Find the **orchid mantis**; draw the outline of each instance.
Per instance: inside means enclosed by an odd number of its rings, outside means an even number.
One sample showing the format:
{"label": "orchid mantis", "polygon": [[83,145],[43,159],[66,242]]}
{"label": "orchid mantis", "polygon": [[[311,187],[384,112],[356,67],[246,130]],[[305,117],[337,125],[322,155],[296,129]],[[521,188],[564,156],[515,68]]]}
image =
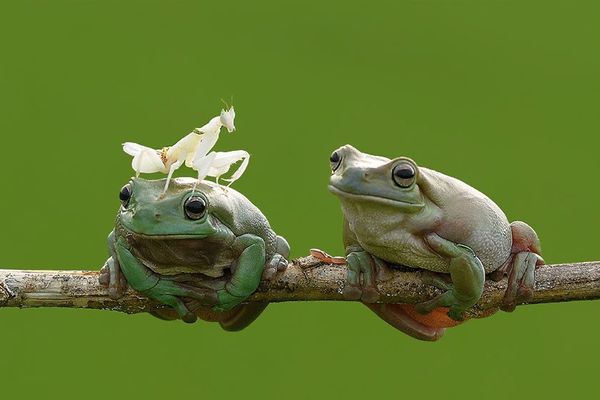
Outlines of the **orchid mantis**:
{"label": "orchid mantis", "polygon": [[221,129],[224,126],[230,134],[235,130],[234,120],[235,116],[235,109],[231,107],[227,110],[221,110],[220,115],[213,118],[206,124],[200,128],[195,129],[172,146],[159,149],[155,149],[135,143],[127,142],[123,144],[123,150],[133,157],[132,166],[138,177],[140,173],[154,173],[159,172],[167,175],[164,191],[166,191],[174,172],[184,164],[198,172],[198,179],[202,180],[208,176],[215,177],[217,184],[221,175],[228,172],[231,166],[238,161],[242,161],[240,166],[227,181],[230,185],[243,174],[249,162],[249,155],[246,151],[240,150],[228,152],[210,152],[218,140]]}

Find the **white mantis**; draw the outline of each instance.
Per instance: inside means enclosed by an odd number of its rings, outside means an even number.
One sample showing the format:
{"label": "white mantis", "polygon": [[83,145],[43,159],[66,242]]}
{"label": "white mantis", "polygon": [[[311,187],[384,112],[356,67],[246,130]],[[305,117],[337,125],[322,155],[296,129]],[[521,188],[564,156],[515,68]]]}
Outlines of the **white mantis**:
{"label": "white mantis", "polygon": [[160,172],[167,175],[164,191],[166,192],[174,171],[184,164],[198,172],[198,181],[202,180],[209,176],[214,177],[217,183],[222,175],[228,172],[231,166],[240,160],[242,163],[229,179],[224,179],[230,185],[241,176],[246,169],[249,162],[249,155],[246,151],[240,150],[225,152],[217,152],[211,151],[219,137],[220,131],[223,126],[231,133],[235,130],[234,120],[235,116],[235,109],[231,107],[227,110],[221,110],[220,115],[213,118],[203,127],[195,129],[172,146],[159,149],[155,149],[135,143],[127,142],[123,144],[123,150],[128,154],[133,156],[132,167],[136,172],[136,177],[141,173],[153,173]]}

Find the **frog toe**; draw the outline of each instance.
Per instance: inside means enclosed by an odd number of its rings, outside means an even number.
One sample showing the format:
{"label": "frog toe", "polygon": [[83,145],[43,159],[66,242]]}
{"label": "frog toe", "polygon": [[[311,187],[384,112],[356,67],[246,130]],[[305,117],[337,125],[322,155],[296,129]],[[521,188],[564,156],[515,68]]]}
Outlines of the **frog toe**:
{"label": "frog toe", "polygon": [[543,264],[543,260],[537,253],[527,251],[516,253],[508,269],[508,273],[509,277],[506,291],[500,308],[504,311],[510,312],[515,310],[517,304],[525,303],[529,301],[533,298],[533,290],[535,278],[535,269],[537,265]]}
{"label": "frog toe", "polygon": [[458,295],[452,286],[450,289],[428,301],[416,304],[415,309],[422,314],[429,314],[434,310],[441,307],[447,307],[448,309],[447,315],[454,321],[464,321],[464,312],[474,305],[479,300],[480,296],[472,296]]}
{"label": "frog toe", "polygon": [[187,312],[181,317],[184,322],[189,323],[195,323],[197,320],[197,316],[194,314],[190,312]]}
{"label": "frog toe", "polygon": [[[153,298],[163,304],[169,305],[176,311],[178,315],[184,322],[189,323],[193,323],[197,321],[197,317],[185,304],[179,297],[173,295],[165,294],[160,294],[153,296]],[[167,317],[170,313],[166,312],[158,312],[154,311],[156,312],[152,312],[153,315],[163,319],[171,319]]]}
{"label": "frog toe", "polygon": [[269,261],[263,272],[263,278],[268,280],[272,278],[276,273],[282,271],[286,269],[288,265],[288,261],[283,255],[279,254],[275,254]]}
{"label": "frog toe", "polygon": [[379,265],[373,256],[365,251],[352,251],[346,256],[347,272],[346,284],[343,290],[344,299],[349,300],[361,300],[366,303],[375,303],[379,298],[379,293],[376,286],[375,279],[376,271]]}
{"label": "frog toe", "polygon": [[281,271],[285,270],[288,266],[289,265],[289,261],[285,258],[282,256],[281,255],[277,264],[277,271]]}
{"label": "frog toe", "polygon": [[262,279],[267,280],[271,280],[277,271],[277,269],[273,267],[269,266],[266,266],[264,270],[262,275]]}
{"label": "frog toe", "polygon": [[246,298],[233,295],[225,289],[217,291],[217,304],[212,309],[216,311],[221,311],[221,312],[230,310],[237,306],[245,300]]}

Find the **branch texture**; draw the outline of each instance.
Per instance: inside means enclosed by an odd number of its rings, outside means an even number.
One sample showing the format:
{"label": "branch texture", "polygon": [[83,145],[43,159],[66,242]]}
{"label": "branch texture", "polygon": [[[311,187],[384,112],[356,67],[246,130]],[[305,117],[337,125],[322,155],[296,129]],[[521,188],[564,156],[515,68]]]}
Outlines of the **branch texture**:
{"label": "branch texture", "polygon": [[[97,271],[0,270],[0,307],[65,307],[113,310],[128,313],[138,313],[165,307],[130,289],[118,300],[111,299],[106,288],[99,284]],[[268,301],[272,302],[328,300],[341,301],[347,271],[344,265],[325,264],[313,257],[307,256],[293,261],[284,272],[279,273],[269,281],[264,281],[249,301]],[[568,264],[544,265],[537,269],[534,295],[531,303],[541,303],[600,299],[600,261]],[[378,279],[378,288],[381,295],[379,303],[415,303],[428,300],[440,293],[440,290],[428,284],[426,272],[406,269],[393,269]],[[471,317],[485,316],[487,310],[499,306],[507,286],[507,280],[486,281],[483,295],[479,303],[467,314]]]}

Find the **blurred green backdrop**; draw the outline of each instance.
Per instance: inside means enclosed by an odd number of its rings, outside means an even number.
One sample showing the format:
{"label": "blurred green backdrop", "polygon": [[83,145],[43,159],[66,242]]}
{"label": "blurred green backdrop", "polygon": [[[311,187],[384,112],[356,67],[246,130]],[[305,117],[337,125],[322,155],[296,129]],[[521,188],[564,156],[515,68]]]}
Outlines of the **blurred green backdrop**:
{"label": "blurred green backdrop", "polygon": [[[341,254],[341,213],[336,199],[326,191],[331,150],[348,142],[364,151],[388,156],[409,155],[422,164],[457,176],[491,196],[512,219],[524,219],[538,230],[548,263],[599,259],[598,169],[600,68],[599,5],[592,1],[249,1],[3,1],[0,6],[0,130],[2,137],[2,268],[98,269],[106,258],[105,240],[119,204],[116,193],[131,175],[130,160],[120,149],[120,143],[129,140],[157,147],[172,143],[219,112],[221,98],[235,97],[238,132],[222,135],[218,149],[246,149],[253,155],[248,171],[234,186],[257,204],[292,245],[295,258],[315,246]],[[596,389],[600,301],[530,306],[451,329],[439,343],[421,343],[395,331],[358,303],[302,303],[273,305],[249,330],[231,335],[210,324],[167,323],[148,316],[65,309],[0,309],[0,389],[3,397],[112,398],[130,396],[149,398],[359,398],[450,397],[500,399],[533,395],[543,398],[580,397]]]}

